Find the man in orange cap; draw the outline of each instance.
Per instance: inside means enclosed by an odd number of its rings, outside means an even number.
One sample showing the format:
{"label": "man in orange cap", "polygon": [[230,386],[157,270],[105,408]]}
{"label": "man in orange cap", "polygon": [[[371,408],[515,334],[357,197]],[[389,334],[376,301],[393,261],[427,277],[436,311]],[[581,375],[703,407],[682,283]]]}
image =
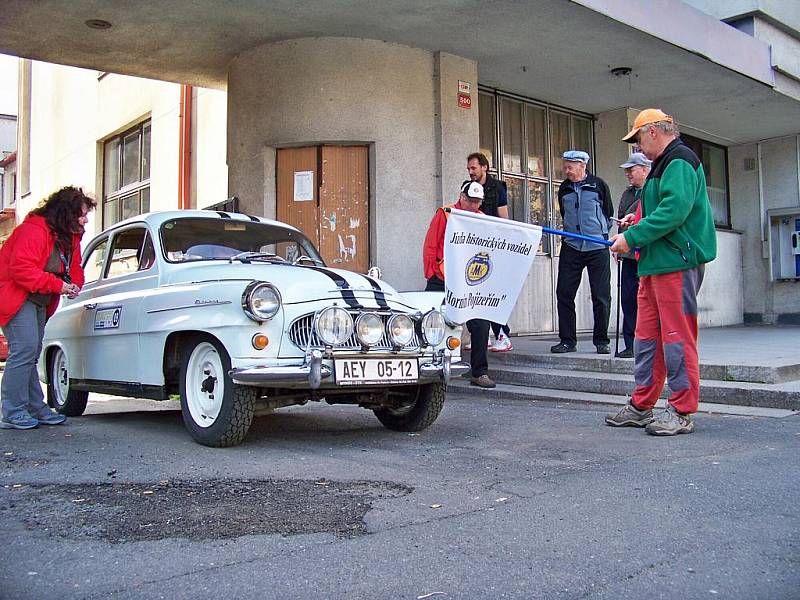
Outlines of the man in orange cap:
{"label": "man in orange cap", "polygon": [[[637,115],[633,128],[622,140],[637,144],[644,155],[653,162],[641,196],[641,220],[613,238],[612,252],[623,253],[635,248],[640,248],[638,310],[634,343],[634,367],[635,387],[630,401],[615,414],[606,416],[607,425],[643,427],[652,435],[673,435],[692,432],[695,426],[690,415],[697,411],[699,399],[699,365],[697,349],[697,294],[703,279],[704,264],[716,258],[716,241],[713,217],[706,189],[705,173],[698,156],[681,141],[673,118],[658,109],[646,109]],[[654,418],[653,410],[667,376],[671,392],[666,410]]]}

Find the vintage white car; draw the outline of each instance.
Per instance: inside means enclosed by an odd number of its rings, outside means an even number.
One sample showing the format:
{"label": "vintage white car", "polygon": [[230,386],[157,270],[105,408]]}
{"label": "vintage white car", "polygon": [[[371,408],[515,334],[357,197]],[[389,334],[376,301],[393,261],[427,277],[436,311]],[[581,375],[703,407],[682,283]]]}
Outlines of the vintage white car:
{"label": "vintage white car", "polygon": [[449,378],[468,372],[469,366],[460,360],[460,327],[446,322],[439,310],[443,294],[421,292],[401,293],[374,277],[326,267],[312,243],[298,229],[279,222],[241,214],[203,211],[149,213],[119,223],[92,239],[84,253],[85,285],[76,300],[63,299],[60,308],[47,323],[39,368],[50,406],[67,415],[82,415],[90,392],[163,400],[179,393],[184,424],[196,442],[211,446],[232,446],[244,440],[257,409],[271,409],[322,400],[332,404],[356,404],[373,411],[384,427],[399,431],[420,431],[435,421],[442,407]]}

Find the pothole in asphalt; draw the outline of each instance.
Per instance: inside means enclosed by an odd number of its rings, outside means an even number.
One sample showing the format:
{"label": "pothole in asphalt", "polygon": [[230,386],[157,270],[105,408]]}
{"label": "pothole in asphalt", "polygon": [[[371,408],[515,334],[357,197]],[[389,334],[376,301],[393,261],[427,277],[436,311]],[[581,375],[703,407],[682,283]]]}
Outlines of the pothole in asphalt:
{"label": "pothole in asphalt", "polygon": [[0,518],[22,520],[29,529],[74,539],[87,538],[101,539],[114,543],[180,538],[195,540],[231,539],[246,535],[328,533],[343,537],[351,537],[367,533],[363,518],[376,500],[403,496],[411,492],[412,488],[391,482],[362,481],[352,482],[293,480],[221,480],[171,481],[165,480],[153,484],[127,483],[4,486],[5,499],[0,505]]}

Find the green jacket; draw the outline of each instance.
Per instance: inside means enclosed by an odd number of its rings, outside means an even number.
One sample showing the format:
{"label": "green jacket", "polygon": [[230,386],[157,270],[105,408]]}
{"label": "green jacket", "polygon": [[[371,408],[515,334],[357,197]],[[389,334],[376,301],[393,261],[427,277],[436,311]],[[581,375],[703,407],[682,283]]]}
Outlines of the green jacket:
{"label": "green jacket", "polygon": [[706,181],[703,167],[698,157],[679,139],[675,139],[654,162],[644,186],[641,203],[642,219],[623,234],[629,246],[641,249],[637,272],[642,276],[660,274],[690,269],[711,261],[716,257],[716,235],[712,212],[706,189]]}

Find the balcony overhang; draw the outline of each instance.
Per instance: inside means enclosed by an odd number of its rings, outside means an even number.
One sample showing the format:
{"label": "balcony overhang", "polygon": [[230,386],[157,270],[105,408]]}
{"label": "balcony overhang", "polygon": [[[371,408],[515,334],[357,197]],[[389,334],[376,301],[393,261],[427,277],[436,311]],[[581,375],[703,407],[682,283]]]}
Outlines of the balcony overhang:
{"label": "balcony overhang", "polygon": [[[229,61],[244,50],[281,40],[321,36],[370,38],[458,55],[478,61],[480,83],[594,114],[622,107],[660,106],[681,122],[726,143],[738,143],[796,133],[800,122],[800,100],[776,91],[767,45],[677,0],[541,0],[534,2],[499,0],[488,4],[465,0],[376,2],[361,0],[298,3],[293,0],[240,0],[234,9],[213,0],[165,0],[157,5],[133,2],[99,3],[93,0],[10,0],[4,3],[0,31],[0,51],[43,61],[224,89]],[[109,29],[90,29],[85,22],[99,18],[111,24]],[[630,77],[614,77],[611,68],[630,67]]]}

